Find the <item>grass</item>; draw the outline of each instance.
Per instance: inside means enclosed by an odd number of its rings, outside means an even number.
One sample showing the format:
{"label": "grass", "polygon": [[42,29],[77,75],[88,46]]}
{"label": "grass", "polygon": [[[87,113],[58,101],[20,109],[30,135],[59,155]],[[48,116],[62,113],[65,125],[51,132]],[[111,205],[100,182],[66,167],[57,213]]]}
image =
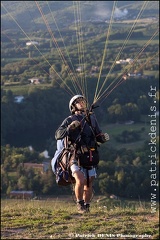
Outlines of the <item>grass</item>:
{"label": "grass", "polygon": [[2,90],[3,89],[7,91],[10,90],[12,91],[14,95],[27,95],[29,90],[37,88],[40,89],[47,89],[52,87],[51,84],[44,84],[34,85],[30,84],[24,85],[19,85],[13,84],[15,85],[10,84],[12,85],[8,85],[2,86]]}
{"label": "grass", "polygon": [[[117,200],[113,200],[104,198],[99,202],[95,196],[91,203],[91,212],[83,215],[77,213],[76,206],[70,197],[61,198],[53,198],[38,200],[21,200],[5,199],[1,201],[1,239],[89,239],[117,239],[126,239],[123,235],[129,235],[132,240],[134,235],[140,236],[146,234],[147,239],[159,239],[158,233],[159,228],[158,219],[158,212],[153,214],[151,212],[149,203],[132,202]],[[133,239],[139,239],[139,237],[135,238]]]}
{"label": "grass", "polygon": [[[116,149],[124,148],[129,149],[135,149],[139,148],[143,146],[145,141],[150,139],[149,138],[148,134],[150,131],[150,124],[146,122],[147,123],[138,123],[130,125],[122,124],[108,124],[102,128],[103,131],[108,133],[110,137],[110,141],[108,143],[109,145],[114,146],[115,146]],[[115,140],[115,136],[116,136],[126,130],[128,131],[141,131],[140,136],[141,136],[141,139],[135,142],[127,143],[120,143]],[[157,132],[159,131],[159,127],[157,125]],[[142,128],[144,128],[144,131],[142,131],[141,132]],[[147,119],[146,120],[147,122]],[[157,121],[158,123],[158,120]]]}
{"label": "grass", "polygon": [[151,71],[149,70],[144,70],[143,73],[145,75],[152,76],[156,76],[154,75],[158,74],[160,73],[156,70]]}
{"label": "grass", "polygon": [[[117,39],[119,40],[114,40],[110,42],[109,43],[109,44],[114,46],[116,44],[123,44],[124,43],[124,39]],[[138,46],[144,46],[146,43],[146,39],[145,38],[143,39],[138,39],[137,42]],[[152,45],[158,45],[159,44],[159,40],[157,39],[153,39],[151,43],[149,44]],[[128,42],[127,46],[129,46],[129,44],[132,45],[133,44],[134,45],[136,41],[134,40],[136,39],[129,39]]]}

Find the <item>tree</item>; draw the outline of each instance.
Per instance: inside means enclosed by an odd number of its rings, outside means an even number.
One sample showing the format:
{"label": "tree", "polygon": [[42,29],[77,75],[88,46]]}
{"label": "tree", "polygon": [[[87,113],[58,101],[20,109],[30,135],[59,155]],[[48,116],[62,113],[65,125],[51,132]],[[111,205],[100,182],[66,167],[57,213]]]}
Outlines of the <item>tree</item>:
{"label": "tree", "polygon": [[115,123],[115,122],[120,121],[124,121],[125,119],[125,113],[123,107],[119,104],[114,104],[116,105],[112,105],[108,108],[109,120]]}
{"label": "tree", "polygon": [[125,195],[127,198],[131,198],[135,199],[138,198],[138,188],[136,187],[134,182],[130,182],[130,184],[129,182],[125,190]]}
{"label": "tree", "polygon": [[6,193],[7,189],[9,185],[9,179],[7,171],[4,170],[3,166],[1,166],[1,191],[2,193]]}
{"label": "tree", "polygon": [[126,105],[125,103],[124,109],[126,116],[126,120],[130,120],[139,121],[140,119],[140,112],[138,106],[134,103],[127,103]]}
{"label": "tree", "polygon": [[146,96],[147,95],[141,95],[138,100],[137,103],[137,107],[138,105],[139,110],[141,113],[142,114],[148,114],[150,104]]}
{"label": "tree", "polygon": [[102,173],[104,174],[100,174],[99,177],[99,189],[102,194],[104,194],[109,193],[110,189],[110,183],[109,178],[107,173]]}
{"label": "tree", "polygon": [[117,179],[119,183],[123,183],[125,174],[124,171],[124,169],[121,169],[119,173],[118,171]]}
{"label": "tree", "polygon": [[7,196],[9,193],[10,195],[11,190],[12,192],[12,187],[10,182],[9,181],[9,185],[6,191]]}
{"label": "tree", "polygon": [[54,176],[52,170],[50,169],[46,172],[45,172],[41,178],[42,189],[42,193],[45,194],[50,194],[54,192],[52,192],[53,190],[54,180]]}
{"label": "tree", "polygon": [[18,189],[23,190],[28,190],[28,178],[25,176],[21,176],[18,180],[17,187],[18,185]]}

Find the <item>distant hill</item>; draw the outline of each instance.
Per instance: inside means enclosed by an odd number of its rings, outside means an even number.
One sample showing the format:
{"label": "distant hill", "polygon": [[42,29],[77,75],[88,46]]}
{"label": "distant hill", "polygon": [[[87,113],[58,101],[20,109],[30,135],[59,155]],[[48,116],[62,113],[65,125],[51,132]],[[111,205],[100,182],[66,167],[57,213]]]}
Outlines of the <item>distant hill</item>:
{"label": "distant hill", "polygon": [[[36,1],[18,1],[1,1],[1,24],[3,30],[11,29],[13,30],[17,30],[19,24],[25,31],[38,30],[42,30],[47,28],[44,22],[44,16],[47,21],[54,30],[57,24],[59,28],[67,27],[75,23],[75,21],[79,19],[82,21],[104,21],[109,20],[112,12],[113,1],[81,1],[78,3],[80,1]],[[144,1],[117,1],[115,13],[115,19],[134,19],[138,14]],[[158,18],[159,12],[159,1],[149,1],[143,13],[142,18],[149,17],[153,17]],[[41,12],[45,15],[42,17]]]}

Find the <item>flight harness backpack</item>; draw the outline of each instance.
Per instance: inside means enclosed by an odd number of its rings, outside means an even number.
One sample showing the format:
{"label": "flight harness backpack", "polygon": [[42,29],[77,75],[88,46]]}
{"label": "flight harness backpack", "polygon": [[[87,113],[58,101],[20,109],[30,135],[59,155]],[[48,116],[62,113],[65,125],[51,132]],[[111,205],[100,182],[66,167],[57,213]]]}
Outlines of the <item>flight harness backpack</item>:
{"label": "flight harness backpack", "polygon": [[[94,131],[94,129],[96,126],[95,117],[87,119],[85,117],[84,121],[85,120],[82,126],[81,125],[81,130],[79,134],[76,139],[75,143],[74,144],[76,149],[75,152],[75,157],[78,161],[78,165],[83,168],[86,169],[87,177],[87,185],[89,188],[89,169],[90,171],[93,167],[97,167],[99,162],[99,153],[97,149],[97,146],[89,147],[88,146],[84,144],[85,145],[80,146],[80,150],[77,146],[79,141],[81,141],[81,134],[82,134],[86,123],[88,124],[93,134],[94,138],[95,146],[96,144],[96,139]],[[79,120],[77,116],[75,115],[71,116],[72,121],[77,120]]]}
{"label": "flight harness backpack", "polygon": [[56,181],[59,186],[65,186],[76,183],[75,182],[75,180],[73,176],[72,175],[70,168],[70,160],[73,154],[74,149],[69,148],[68,145],[68,137],[65,137],[64,140],[64,147],[61,152],[57,159],[56,168],[56,174],[55,172],[56,177]]}
{"label": "flight harness backpack", "polygon": [[[89,175],[88,171],[92,169],[92,167],[97,167],[97,166],[99,162],[99,154],[96,148],[88,148],[85,146],[81,146],[81,149],[76,150],[76,145],[78,141],[79,141],[81,137],[81,133],[83,132],[84,125],[83,126],[78,136],[74,145],[69,145],[68,138],[69,137],[64,137],[64,147],[61,152],[57,159],[56,170],[56,181],[59,186],[66,186],[75,183],[75,179],[72,175],[70,168],[70,163],[71,157],[73,160],[73,155],[78,161],[79,165],[87,170],[87,185],[89,188]],[[93,127],[95,126],[95,120],[96,119],[92,118],[93,119],[92,123],[89,124],[94,136],[94,131]],[[72,121],[77,120],[77,116],[74,115],[69,117]],[[86,120],[84,124],[85,126]]]}

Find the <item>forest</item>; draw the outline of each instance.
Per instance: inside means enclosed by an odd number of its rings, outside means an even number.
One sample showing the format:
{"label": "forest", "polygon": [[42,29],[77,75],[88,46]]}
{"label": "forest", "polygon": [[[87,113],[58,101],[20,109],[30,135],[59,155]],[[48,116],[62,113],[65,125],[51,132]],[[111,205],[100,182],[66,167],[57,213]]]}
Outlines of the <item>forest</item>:
{"label": "forest", "polygon": [[[24,169],[19,163],[32,162],[41,163],[46,160],[39,154],[42,150],[47,149],[51,158],[53,157],[56,143],[54,137],[54,132],[61,122],[69,113],[68,108],[68,104],[64,105],[68,98],[61,89],[53,88],[44,90],[33,88],[22,103],[18,104],[14,102],[14,97],[12,91],[2,91],[2,114],[1,118],[2,126],[2,143],[1,153],[2,193],[7,193],[12,189],[18,189],[33,190],[38,194],[52,194],[62,192],[62,189],[57,189],[55,178],[50,167],[48,172],[42,174],[31,169]],[[149,148],[146,140],[142,146],[135,150],[125,148],[126,143],[133,143],[139,141],[143,132],[145,129],[145,125],[143,121],[143,116],[150,113],[151,102],[144,93],[148,91],[150,84],[156,86],[157,80],[147,80],[138,81],[140,80],[132,80],[112,94],[113,99],[104,104],[103,108],[97,109],[98,118],[101,125],[120,122],[124,122],[130,120],[134,121],[134,124],[141,122],[143,127],[138,131],[129,129],[116,135],[116,143],[120,142],[123,143],[123,148],[117,150],[114,146],[107,144],[100,149],[101,159],[98,169],[99,176],[95,186],[96,193],[110,194],[114,194],[120,197],[137,198],[148,198],[148,186],[150,186],[149,170],[150,166],[149,152]],[[159,139],[157,135],[156,140],[157,149],[156,153],[158,159],[158,151]],[[131,92],[135,92],[132,95],[132,102],[128,101]],[[27,146],[33,145],[34,150],[31,152]],[[122,96],[126,94],[125,101]],[[132,81],[134,81],[134,88],[132,82]],[[150,124],[149,119],[147,125]]]}
{"label": "forest", "polygon": [[[70,115],[68,104],[71,97],[66,90],[66,86],[74,92],[73,83],[69,69],[73,68],[78,78],[85,77],[88,99],[91,104],[97,84],[104,48],[106,36],[105,32],[106,22],[85,22],[82,27],[84,35],[85,45],[84,51],[85,55],[85,64],[82,69],[77,58],[77,50],[75,32],[72,24],[61,29],[62,39],[57,30],[53,32],[57,40],[58,48],[52,43],[49,32],[40,29],[30,32],[33,38],[39,42],[38,50],[33,46],[26,46],[27,38],[23,36],[22,32],[17,30],[12,31],[4,30],[1,39],[1,184],[1,194],[7,195],[13,190],[32,190],[38,195],[55,195],[68,193],[71,189],[64,189],[57,186],[50,164],[48,170],[43,173],[32,168],[25,168],[23,163],[42,163],[46,161],[50,162],[56,149],[56,143],[54,135],[57,128],[66,116]],[[115,64],[117,53],[126,38],[130,25],[117,22],[114,26],[110,35],[107,54],[99,83],[105,89],[114,83],[117,77],[122,78],[123,83],[111,88],[103,95],[105,101],[96,103],[98,107],[94,111],[102,129],[107,129],[110,136],[110,141],[99,148],[101,159],[97,171],[98,177],[95,181],[94,189],[96,193],[108,196],[114,194],[120,198],[139,199],[149,199],[153,180],[157,185],[158,172],[152,172],[152,165],[150,144],[155,142],[155,159],[156,170],[159,166],[159,154],[158,150],[159,142],[158,127],[159,117],[158,113],[159,105],[159,66],[157,54],[159,45],[158,35],[144,48],[146,39],[150,39],[157,28],[158,23],[146,24],[141,24],[135,28],[121,55],[121,59],[136,59],[138,53],[143,50],[135,64]],[[69,58],[64,49],[62,38],[65,39],[65,45],[70,55],[73,65],[70,63],[66,65],[59,56],[58,51],[62,50],[63,56],[69,63]],[[48,151],[49,158],[45,158],[42,153],[44,149]],[[114,64],[114,69],[105,82],[106,76]],[[38,79],[38,84],[30,83],[32,78]],[[15,100],[18,96],[24,97],[20,103]],[[151,139],[153,128],[155,136]],[[151,98],[151,88],[154,92]],[[153,125],[153,119],[149,116],[155,116]]]}

